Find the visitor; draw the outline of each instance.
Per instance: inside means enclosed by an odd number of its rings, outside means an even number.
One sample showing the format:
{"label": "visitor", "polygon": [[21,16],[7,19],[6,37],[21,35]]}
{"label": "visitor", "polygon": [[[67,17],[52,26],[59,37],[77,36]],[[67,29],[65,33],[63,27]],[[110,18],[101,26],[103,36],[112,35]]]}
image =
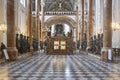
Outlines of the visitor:
{"label": "visitor", "polygon": [[5,44],[2,42],[1,43],[1,47],[2,55],[2,59],[5,59],[5,61],[9,61],[9,57],[7,52]]}

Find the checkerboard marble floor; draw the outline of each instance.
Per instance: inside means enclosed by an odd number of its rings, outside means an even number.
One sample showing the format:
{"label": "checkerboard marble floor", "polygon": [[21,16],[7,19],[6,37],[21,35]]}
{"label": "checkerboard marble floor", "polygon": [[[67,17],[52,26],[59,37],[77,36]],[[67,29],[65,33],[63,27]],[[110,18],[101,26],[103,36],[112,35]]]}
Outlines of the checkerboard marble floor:
{"label": "checkerboard marble floor", "polygon": [[109,63],[100,61],[99,59],[93,56],[89,55],[52,55],[38,54],[31,57],[29,57],[25,59],[21,59],[17,61],[8,63],[4,65],[0,64],[0,80],[120,80],[120,63]]}

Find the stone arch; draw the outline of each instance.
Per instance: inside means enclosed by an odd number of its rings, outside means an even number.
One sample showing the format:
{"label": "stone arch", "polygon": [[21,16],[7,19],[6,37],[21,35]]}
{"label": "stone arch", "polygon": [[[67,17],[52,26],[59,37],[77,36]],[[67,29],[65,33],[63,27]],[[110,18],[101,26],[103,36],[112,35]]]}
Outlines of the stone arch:
{"label": "stone arch", "polygon": [[50,18],[45,22],[45,26],[48,27],[49,27],[54,24],[60,24],[58,23],[64,24],[68,24],[73,32],[74,27],[75,29],[76,27],[77,26],[75,21],[71,18],[67,16],[55,16]]}

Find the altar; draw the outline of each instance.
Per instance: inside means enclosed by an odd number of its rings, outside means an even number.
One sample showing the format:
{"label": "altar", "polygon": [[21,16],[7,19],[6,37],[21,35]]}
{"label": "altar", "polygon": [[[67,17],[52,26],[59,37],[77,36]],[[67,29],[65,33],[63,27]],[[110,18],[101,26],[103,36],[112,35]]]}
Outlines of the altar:
{"label": "altar", "polygon": [[56,36],[48,39],[46,47],[46,54],[49,55],[72,55],[73,53],[73,39],[69,37],[62,36],[58,35],[60,36]]}

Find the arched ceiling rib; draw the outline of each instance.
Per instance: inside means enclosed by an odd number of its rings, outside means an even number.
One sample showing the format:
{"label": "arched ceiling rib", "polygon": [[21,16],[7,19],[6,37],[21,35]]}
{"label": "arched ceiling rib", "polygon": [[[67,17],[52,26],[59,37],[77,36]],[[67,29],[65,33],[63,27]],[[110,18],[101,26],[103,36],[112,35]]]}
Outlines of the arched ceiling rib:
{"label": "arched ceiling rib", "polygon": [[44,0],[45,6],[45,11],[61,11],[59,10],[64,11],[74,11],[75,3],[77,3],[77,0]]}
{"label": "arched ceiling rib", "polygon": [[76,23],[72,18],[64,16],[60,16],[58,17],[53,17],[47,20],[45,23],[46,26],[49,27],[54,24],[62,23],[66,23],[72,27],[72,28],[76,27]]}

